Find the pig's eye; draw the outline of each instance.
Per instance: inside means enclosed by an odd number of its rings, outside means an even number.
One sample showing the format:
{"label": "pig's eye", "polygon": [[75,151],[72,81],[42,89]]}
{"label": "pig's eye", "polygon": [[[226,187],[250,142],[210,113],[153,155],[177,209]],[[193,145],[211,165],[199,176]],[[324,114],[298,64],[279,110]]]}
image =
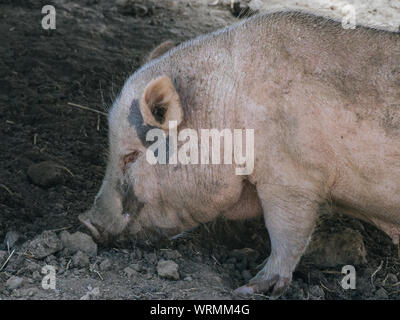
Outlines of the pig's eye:
{"label": "pig's eye", "polygon": [[122,160],[122,166],[124,170],[126,169],[127,165],[128,165],[136,160],[140,154],[140,152],[138,151],[134,151],[124,156]]}

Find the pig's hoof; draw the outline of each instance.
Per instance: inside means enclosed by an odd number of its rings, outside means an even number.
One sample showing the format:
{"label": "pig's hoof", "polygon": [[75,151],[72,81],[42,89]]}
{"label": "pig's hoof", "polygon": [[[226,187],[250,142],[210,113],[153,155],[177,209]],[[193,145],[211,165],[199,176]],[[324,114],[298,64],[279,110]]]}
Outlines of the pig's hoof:
{"label": "pig's hoof", "polygon": [[291,280],[290,277],[275,276],[267,280],[263,280],[257,277],[253,278],[248,284],[238,288],[234,292],[235,294],[247,297],[256,293],[262,294],[267,292],[272,288],[272,292],[269,296],[270,299],[275,299],[280,297],[284,292],[289,285]]}

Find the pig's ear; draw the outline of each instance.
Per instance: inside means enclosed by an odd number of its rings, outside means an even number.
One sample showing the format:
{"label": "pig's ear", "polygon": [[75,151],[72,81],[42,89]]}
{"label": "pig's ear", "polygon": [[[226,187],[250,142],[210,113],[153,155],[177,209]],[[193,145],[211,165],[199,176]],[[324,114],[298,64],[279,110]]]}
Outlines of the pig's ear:
{"label": "pig's ear", "polygon": [[166,130],[170,127],[169,124],[170,121],[176,121],[174,126],[178,126],[182,122],[183,116],[183,111],[181,105],[179,96],[169,77],[165,76],[161,76],[148,84],[145,89],[140,104],[140,108],[145,124],[161,128]]}
{"label": "pig's ear", "polygon": [[167,52],[171,49],[175,47],[176,45],[173,41],[169,40],[167,40],[159,45],[155,48],[152,51],[148,56],[146,59],[146,62],[149,62],[153,60],[158,58]]}

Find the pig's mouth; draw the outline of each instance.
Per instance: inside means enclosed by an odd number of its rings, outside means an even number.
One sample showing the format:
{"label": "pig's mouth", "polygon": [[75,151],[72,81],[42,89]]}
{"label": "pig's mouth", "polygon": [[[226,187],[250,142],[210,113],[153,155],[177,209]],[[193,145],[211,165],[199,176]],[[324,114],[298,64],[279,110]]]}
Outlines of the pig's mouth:
{"label": "pig's mouth", "polygon": [[92,218],[90,220],[91,214],[90,210],[78,216],[79,221],[89,230],[97,242],[103,243],[107,243],[115,241],[123,238],[124,232],[127,226],[130,221],[130,214],[124,214],[118,224],[113,230],[109,230],[99,224],[95,223]]}
{"label": "pig's mouth", "polygon": [[85,216],[85,214],[81,214],[83,215],[79,215],[78,218],[83,225],[91,232],[93,236],[96,240],[100,240],[101,238],[100,232],[98,230],[91,222],[90,219]]}

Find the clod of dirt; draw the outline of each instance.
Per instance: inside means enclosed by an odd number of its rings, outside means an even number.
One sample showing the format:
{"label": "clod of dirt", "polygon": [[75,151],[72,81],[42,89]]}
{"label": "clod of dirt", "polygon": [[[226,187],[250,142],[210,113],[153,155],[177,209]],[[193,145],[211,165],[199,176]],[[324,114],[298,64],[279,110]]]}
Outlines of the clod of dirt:
{"label": "clod of dirt", "polygon": [[45,231],[36,237],[31,241],[27,242],[23,245],[23,249],[27,250],[32,254],[34,258],[38,259],[42,259],[47,257],[63,249],[63,245],[58,237],[55,232],[51,231]]}
{"label": "clod of dirt", "polygon": [[28,169],[27,174],[30,180],[35,184],[42,187],[46,188],[60,184],[64,183],[64,173],[62,167],[55,163],[51,161],[46,161],[35,164],[32,164]]}
{"label": "clod of dirt", "polygon": [[129,278],[137,275],[138,273],[138,272],[130,267],[126,267],[124,270],[124,272]]}
{"label": "clod of dirt", "polygon": [[304,257],[305,261],[310,262],[320,267],[334,267],[340,265],[344,265],[348,264],[353,265],[359,265],[367,263],[366,256],[366,249],[361,234],[357,231],[348,228],[343,231],[331,234],[316,234],[313,238],[308,248]]}
{"label": "clod of dirt", "polygon": [[12,249],[17,243],[19,239],[20,241],[21,235],[21,234],[15,231],[8,231],[6,235],[2,244],[0,247],[3,249]]}
{"label": "clod of dirt", "polygon": [[165,249],[167,250],[163,250],[163,256],[168,260],[177,259],[182,257],[182,256],[177,250]]}
{"label": "clod of dirt", "polygon": [[75,267],[84,268],[88,266],[89,266],[90,262],[89,258],[87,254],[82,252],[83,251],[78,251],[72,258],[72,262]]}
{"label": "clod of dirt", "polygon": [[178,271],[179,267],[174,261],[170,260],[160,260],[157,265],[157,271],[158,275],[162,278],[174,280],[179,280],[179,273]]}
{"label": "clod of dirt", "polygon": [[74,252],[82,251],[90,256],[96,256],[97,254],[97,244],[94,242],[90,236],[84,233],[78,231],[73,234],[71,234],[67,231],[63,231],[60,236],[62,242],[65,247],[70,249]]}
{"label": "clod of dirt", "polygon": [[137,264],[131,264],[129,267],[138,272],[142,271],[142,269],[141,265]]}
{"label": "clod of dirt", "polygon": [[8,289],[12,290],[20,288],[23,284],[24,280],[23,278],[15,276],[12,276],[7,280],[6,285]]}
{"label": "clod of dirt", "polygon": [[101,271],[106,271],[110,270],[112,266],[112,261],[111,263],[110,259],[106,259],[104,260],[100,263],[99,267]]}

